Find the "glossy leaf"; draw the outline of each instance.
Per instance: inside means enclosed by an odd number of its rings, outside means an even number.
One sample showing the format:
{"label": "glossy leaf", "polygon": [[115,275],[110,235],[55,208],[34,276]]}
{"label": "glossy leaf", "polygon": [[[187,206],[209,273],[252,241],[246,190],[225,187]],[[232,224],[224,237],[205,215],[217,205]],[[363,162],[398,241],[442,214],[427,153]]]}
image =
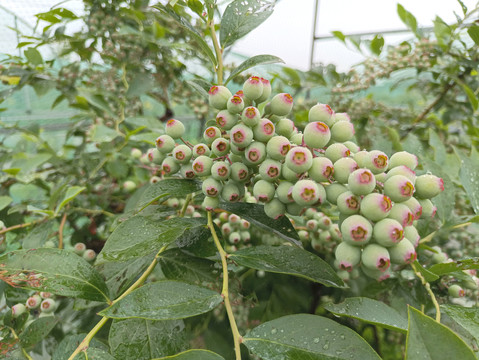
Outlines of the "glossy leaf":
{"label": "glossy leaf", "polygon": [[[461,306],[452,305],[446,304],[441,305],[441,310],[444,315],[444,313],[455,323],[453,328],[450,324],[445,324],[453,330],[460,335],[466,335],[462,336],[465,341],[469,341],[469,343],[477,349],[479,342],[479,309],[474,307],[468,308]],[[455,327],[459,326],[459,329],[455,330]]]}
{"label": "glossy leaf", "polygon": [[225,83],[226,85],[230,81],[236,76],[242,72],[251,68],[255,66],[260,65],[276,63],[284,63],[284,61],[278,57],[271,55],[258,55],[250,58],[245,61],[238,66],[234,69],[233,69]]}
{"label": "glossy leaf", "polygon": [[55,220],[50,220],[37,225],[34,227],[27,233],[23,239],[22,244],[22,249],[34,249],[42,247],[54,232],[54,226],[56,222]]}
{"label": "glossy leaf", "polygon": [[39,65],[43,63],[43,59],[40,53],[37,49],[33,47],[30,47],[24,51],[24,54],[28,61],[34,65]]}
{"label": "glossy leaf", "polygon": [[75,357],[75,360],[79,357],[82,360],[116,360],[111,354],[106,351],[105,350],[93,347],[88,347],[87,351],[86,349],[86,355],[83,351],[79,356]]}
{"label": "glossy leaf", "polygon": [[143,193],[139,203],[138,207],[142,209],[154,202],[159,200],[163,201],[167,200],[170,196],[181,197],[192,193],[201,190],[201,183],[197,181],[188,180],[184,179],[166,179],[150,185]]}
{"label": "glossy leaf", "polygon": [[[87,334],[76,334],[74,335],[67,335],[58,345],[52,355],[52,360],[63,360],[68,359],[78,346]],[[93,354],[97,354],[101,351],[106,354],[109,348],[101,342],[94,338],[93,338],[89,345],[88,352],[89,355],[93,349]],[[81,354],[77,355],[74,360],[85,360],[85,356],[82,352]],[[107,358],[106,360],[111,360]],[[93,359],[97,359],[96,357]],[[100,360],[103,358],[99,358]]]}
{"label": "glossy leaf", "polygon": [[55,214],[58,214],[64,206],[70,202],[76,197],[83,191],[87,188],[85,187],[77,186],[73,186],[68,188],[62,200],[58,205],[55,211]]}
{"label": "glossy leaf", "polygon": [[407,320],[399,314],[396,310],[382,302],[368,298],[362,297],[353,297],[351,298],[346,298],[341,304],[328,304],[323,307],[326,309],[336,315],[358,319],[368,323],[378,325],[393,330],[403,332],[407,332]]}
{"label": "glossy leaf", "polygon": [[299,237],[296,231],[290,221],[285,215],[276,220],[269,217],[265,214],[262,205],[249,203],[220,203],[220,208],[230,212],[234,213],[247,220],[251,223],[281,238],[291,242],[297,246],[302,247]]}
{"label": "glossy leaf", "polygon": [[109,334],[109,340],[110,350],[116,359],[126,359],[149,360],[158,357],[174,354],[187,348],[188,346],[185,330],[185,326],[182,320],[160,321],[154,321],[142,319],[127,319],[123,320],[113,320]]}
{"label": "glossy leaf", "polygon": [[100,315],[116,319],[138,318],[154,320],[170,320],[186,318],[201,314],[211,310],[221,303],[223,299],[219,293],[205,288],[176,281],[170,281],[168,280],[147,284],[134,291],[118,302],[104,310],[100,312]]}
{"label": "glossy leaf", "polygon": [[469,35],[476,45],[479,45],[479,26],[477,25],[472,24],[468,29],[467,31]]}
{"label": "glossy leaf", "polygon": [[479,152],[473,149],[471,152],[470,156],[466,156],[463,152],[458,152],[462,165],[460,171],[460,179],[463,186],[469,198],[475,213],[479,215]]}
{"label": "glossy leaf", "polygon": [[144,256],[153,252],[158,251],[164,246],[176,241],[183,243],[194,241],[198,238],[205,238],[209,237],[209,232],[206,226],[206,220],[203,218],[173,218],[166,220],[161,220],[155,217],[147,217],[138,215],[128,219],[119,225],[110,236],[104,246],[97,258],[97,265],[107,261],[123,261]]}
{"label": "glossy leaf", "polygon": [[19,336],[22,347],[27,349],[33,346],[45,338],[50,332],[57,323],[58,319],[54,316],[49,316],[47,317],[39,318],[33,321]]}
{"label": "glossy leaf", "polygon": [[423,276],[427,282],[433,282],[439,279],[439,276],[433,272],[432,272],[424,267],[416,260],[414,262],[414,266]]}
{"label": "glossy leaf", "polygon": [[469,259],[457,260],[452,262],[435,264],[436,265],[431,266],[428,270],[433,273],[440,276],[458,271],[474,269],[479,269],[479,258],[471,258]]}
{"label": "glossy leaf", "polygon": [[264,359],[273,360],[332,359],[347,359],[376,360],[381,359],[365,340],[349,328],[341,325],[330,319],[310,314],[299,314],[286,316],[267,322],[251,330],[243,339],[243,344],[254,354]]}
{"label": "glossy leaf", "polygon": [[224,360],[223,357],[211,351],[202,349],[193,349],[170,356],[162,357],[163,358],[153,359],[154,360],[165,360],[169,359],[176,360]]}
{"label": "glossy leaf", "polygon": [[453,332],[445,326],[437,322],[433,319],[421,313],[421,312],[409,306],[408,315],[409,321],[408,328],[408,333],[406,343],[406,355],[405,359],[415,360],[420,358],[423,359],[450,359],[473,360],[476,358],[472,350]]}
{"label": "glossy leaf", "polygon": [[415,17],[409,12],[400,4],[397,4],[397,12],[401,20],[413,33],[417,35],[417,21]]}
{"label": "glossy leaf", "polygon": [[384,45],[384,39],[381,35],[377,34],[371,41],[370,48],[373,53],[377,55],[380,55]]}
{"label": "glossy leaf", "polygon": [[1,270],[0,275],[0,279],[10,284],[14,284],[19,287],[39,291],[45,291],[64,296],[89,300],[100,301],[108,300],[108,290],[106,285],[102,278],[86,260],[70,251],[50,248],[42,248],[38,249],[12,251],[0,257]]}
{"label": "glossy leaf", "polygon": [[0,196],[0,211],[7,207],[13,200],[11,197],[7,196]]}
{"label": "glossy leaf", "polygon": [[220,27],[220,40],[222,48],[225,48],[231,45],[237,40],[243,37],[261,24],[272,14],[275,2],[271,0],[235,0],[228,4],[223,14]]}
{"label": "glossy leaf", "polygon": [[229,258],[240,265],[259,270],[270,272],[286,274],[300,277],[329,286],[338,287],[344,287],[344,284],[332,267],[319,257],[305,250],[290,246],[272,246],[260,245],[253,247],[247,247],[230,254]]}

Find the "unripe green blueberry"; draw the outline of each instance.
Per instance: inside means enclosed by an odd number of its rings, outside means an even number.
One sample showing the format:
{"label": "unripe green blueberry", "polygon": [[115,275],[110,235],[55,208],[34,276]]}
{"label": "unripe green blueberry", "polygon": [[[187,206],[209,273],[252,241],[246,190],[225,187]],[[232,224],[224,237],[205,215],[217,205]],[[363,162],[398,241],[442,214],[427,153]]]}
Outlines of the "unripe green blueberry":
{"label": "unripe green blueberry", "polygon": [[243,100],[243,98],[238,95],[234,95],[228,100],[227,105],[227,109],[230,113],[234,114],[238,114],[242,112],[244,108],[245,104]]}
{"label": "unripe green blueberry", "polygon": [[131,157],[136,159],[140,159],[142,155],[142,154],[141,150],[136,148],[132,148],[130,154]]}
{"label": "unripe green blueberry", "polygon": [[228,241],[232,244],[238,244],[241,240],[241,236],[239,232],[234,231],[230,233],[228,237]]}
{"label": "unripe green blueberry", "polygon": [[165,133],[170,136],[174,139],[177,139],[182,137],[185,131],[185,128],[182,122],[178,120],[172,119],[171,119],[167,121],[165,128]]}
{"label": "unripe green blueberry", "polygon": [[166,154],[170,152],[174,149],[175,145],[175,141],[171,136],[167,135],[162,135],[157,138],[155,142],[157,148],[161,153]]}
{"label": "unripe green blueberry", "polygon": [[42,301],[42,298],[38,295],[34,295],[30,297],[29,297],[26,302],[26,307],[29,309],[35,309],[39,307]]}
{"label": "unripe green blueberry", "polygon": [[211,175],[214,179],[219,180],[224,180],[222,181],[229,179],[230,171],[230,166],[227,162],[223,161],[216,161],[218,162],[214,162],[211,168]]}
{"label": "unripe green blueberry", "polygon": [[416,227],[411,225],[412,226],[408,226],[404,227],[404,235],[406,239],[410,241],[412,245],[416,248],[419,244],[420,239],[420,235],[419,235],[417,230]]}
{"label": "unripe green blueberry", "polygon": [[386,218],[379,221],[374,225],[373,230],[373,236],[377,243],[385,247],[390,247],[400,242],[404,237],[404,230],[402,225],[397,221],[390,218]]}
{"label": "unripe green blueberry", "polygon": [[388,248],[390,256],[391,262],[395,264],[403,265],[411,263],[415,261],[417,257],[416,253],[415,248],[407,238],[405,238],[398,243]]}
{"label": "unripe green blueberry", "polygon": [[46,313],[48,314],[53,313],[56,308],[56,303],[53,299],[47,298],[42,301],[40,305],[40,309],[42,313]]}
{"label": "unripe green blueberry", "polygon": [[333,241],[337,242],[342,241],[342,235],[338,224],[333,223],[330,227],[329,232],[331,236],[332,241]]}
{"label": "unripe green blueberry", "polygon": [[330,181],[331,177],[333,176],[334,170],[334,166],[332,162],[328,158],[321,156],[313,158],[311,167],[308,171],[308,175],[316,182],[326,182]]}
{"label": "unripe green blueberry", "polygon": [[360,205],[361,201],[360,196],[356,195],[349,191],[345,191],[338,196],[336,203],[338,209],[342,214],[351,215],[359,213]]}
{"label": "unripe green blueberry", "polygon": [[244,187],[244,185],[235,183],[236,182],[229,181],[224,185],[221,193],[221,197],[226,201],[231,202],[236,202],[240,200],[244,193],[244,191],[241,191],[240,187]]}
{"label": "unripe green blueberry", "polygon": [[326,192],[323,186],[318,184],[311,180],[304,179],[296,182],[297,183],[293,186],[292,195],[295,202],[300,205],[305,206],[309,205],[313,205],[319,202],[320,204],[323,203],[326,197]]}
{"label": "unripe green blueberry", "polygon": [[95,251],[91,249],[87,249],[83,254],[83,258],[88,261],[91,262],[96,258],[96,253]]}
{"label": "unripe green blueberry", "polygon": [[312,153],[309,149],[305,147],[298,146],[291,149],[286,156],[285,161],[285,165],[291,170],[298,174],[304,173],[310,169],[312,165],[313,159]]}
{"label": "unripe green blueberry", "polygon": [[362,150],[355,153],[354,152],[353,158],[356,162],[360,168],[366,168],[368,167],[368,163],[370,159],[370,157],[369,152],[365,150]]}
{"label": "unripe green blueberry", "polygon": [[244,229],[249,229],[251,225],[250,222],[244,219],[241,219],[240,222],[240,227]]}
{"label": "unripe green blueberry", "polygon": [[230,149],[230,146],[229,141],[223,138],[216,138],[211,145],[211,149],[214,155],[218,156],[219,157],[227,155]]}
{"label": "unripe green blueberry", "polygon": [[269,181],[272,182],[278,179],[281,174],[281,168],[282,166],[280,162],[270,159],[265,159],[259,168],[259,174],[263,180]]}
{"label": "unripe green blueberry", "polygon": [[267,100],[271,94],[271,92],[272,90],[270,81],[261,77],[260,79],[262,83],[263,87],[263,91],[261,96],[260,97],[256,99],[256,103],[258,104],[262,103]]}
{"label": "unripe green blueberry", "polygon": [[331,203],[336,205],[338,200],[338,197],[345,192],[349,191],[348,190],[344,185],[337,183],[330,183],[332,184],[327,184],[325,185],[326,195],[326,199]]}
{"label": "unripe green blueberry", "polygon": [[40,296],[44,299],[53,297],[51,296],[53,295],[49,292],[40,292]]}
{"label": "unripe green blueberry", "polygon": [[454,284],[450,286],[449,285],[448,292],[449,296],[456,298],[465,296],[465,292],[463,288],[459,285],[458,284]]}
{"label": "unripe green blueberry", "polygon": [[266,149],[267,154],[271,159],[280,161],[284,159],[290,150],[291,146],[290,141],[286,137],[282,136],[274,136],[267,142]]}
{"label": "unripe green blueberry", "polygon": [[294,183],[300,178],[301,174],[298,174],[283,164],[282,168],[281,169],[281,175],[283,179]]}
{"label": "unripe green blueberry", "polygon": [[261,164],[259,163],[263,162],[266,157],[266,146],[261,142],[257,141],[253,141],[250,145],[247,146],[244,153],[244,157],[247,162],[247,164],[256,165]]}
{"label": "unripe green blueberry", "polygon": [[372,236],[373,229],[371,223],[367,219],[360,215],[351,215],[342,221],[340,227],[343,240],[351,245],[357,246],[361,246],[369,242]]}
{"label": "unripe green blueberry", "polygon": [[192,152],[190,148],[186,145],[182,144],[175,147],[172,153],[173,157],[177,162],[181,164],[188,164],[192,156]]}
{"label": "unripe green blueberry", "polygon": [[243,85],[243,92],[246,97],[251,100],[256,100],[262,96],[263,90],[263,84],[260,77],[256,76],[251,76],[251,77],[247,79]]}
{"label": "unripe green blueberry", "polygon": [[[286,118],[283,116],[273,115],[269,109],[268,111],[268,106],[265,106],[263,110],[264,115],[268,115],[268,117],[275,125],[281,120]],[[297,132],[297,128],[295,127],[293,132],[292,135],[296,133]],[[269,104],[270,103],[266,104],[269,105]]]}
{"label": "unripe green blueberry", "polygon": [[439,252],[432,255],[431,260],[432,262],[436,264],[440,263],[444,263],[448,261],[448,257],[447,254],[441,251],[439,251]]}
{"label": "unripe green blueberry", "polygon": [[75,244],[73,250],[75,254],[82,256],[86,249],[86,245],[84,243],[80,242],[79,242]]}
{"label": "unripe green blueberry", "polygon": [[305,126],[304,131],[304,143],[309,147],[318,149],[326,146],[331,138],[331,133],[329,127],[325,123],[321,122],[310,122]]}
{"label": "unripe green blueberry", "polygon": [[404,165],[408,167],[410,169],[414,171],[418,164],[418,160],[417,157],[413,154],[409,153],[405,151],[395,153],[390,157],[389,162],[389,169],[391,169],[398,166]]}
{"label": "unripe green blueberry", "polygon": [[209,126],[211,127],[206,128],[203,134],[203,139],[205,140],[206,144],[212,144],[213,141],[221,137],[221,130],[214,126]]}
{"label": "unripe green blueberry", "polygon": [[229,214],[226,212],[221,212],[218,216],[219,220],[224,223],[228,221]]}
{"label": "unripe green blueberry", "polygon": [[338,263],[339,269],[344,270],[351,272],[354,267],[360,263],[361,259],[361,250],[359,247],[350,245],[346,242],[342,242],[336,247],[335,252],[335,257]]}
{"label": "unripe green blueberry", "polygon": [[345,157],[338,159],[334,164],[334,179],[339,182],[343,184],[345,184],[348,182],[349,176],[352,172],[358,169],[358,166],[356,162],[353,158],[349,157]]}
{"label": "unripe green blueberry", "polygon": [[361,257],[362,264],[367,268],[374,270],[386,271],[390,266],[390,255],[387,249],[381,245],[375,244],[367,244],[363,250]]}
{"label": "unripe green blueberry", "polygon": [[308,121],[311,122],[322,122],[328,124],[328,126],[332,123],[331,118],[333,114],[333,111],[330,106],[326,104],[321,104],[319,103],[310,108],[308,115]]}
{"label": "unripe green blueberry", "polygon": [[365,159],[366,164],[365,165],[366,168],[370,169],[373,174],[378,174],[383,172],[387,170],[388,166],[388,158],[386,154],[378,150],[375,150],[368,152],[367,156]]}
{"label": "unripe green blueberry", "polygon": [[412,225],[414,218],[413,214],[407,205],[399,203],[395,203],[392,207],[390,213],[389,211],[388,217],[397,221],[404,227]]}
{"label": "unripe green blueberry", "polygon": [[246,243],[250,241],[251,239],[251,235],[249,231],[240,231],[241,240]]}
{"label": "unripe green blueberry", "polygon": [[238,215],[234,214],[230,214],[228,218],[228,222],[229,220],[230,224],[234,224],[236,225],[240,224],[241,220],[241,219]]}
{"label": "unripe green blueberry", "polygon": [[221,182],[218,181],[213,178],[208,178],[203,181],[202,186],[202,191],[205,196],[213,197],[217,197],[221,192],[222,190],[222,186]]}
{"label": "unripe green blueberry", "polygon": [[318,222],[318,227],[323,230],[329,230],[332,224],[332,223],[331,219],[327,216],[321,213],[316,215],[316,218]]}
{"label": "unripe green blueberry", "polygon": [[198,143],[200,144],[194,145],[192,151],[192,158],[195,159],[200,156],[204,155],[209,156],[211,151],[210,152],[210,148],[207,145],[203,143]]}
{"label": "unripe green blueberry", "polygon": [[244,109],[241,116],[241,119],[246,126],[252,127],[256,126],[259,122],[261,118],[261,114],[259,110],[255,107],[253,106],[249,106]]}
{"label": "unripe green blueberry", "polygon": [[136,185],[134,181],[128,180],[123,183],[123,189],[128,192],[130,192],[136,189]]}
{"label": "unripe green blueberry", "polygon": [[328,158],[334,163],[338,160],[343,157],[349,157],[350,155],[350,151],[344,144],[340,143],[333,143],[327,147],[324,155]]}
{"label": "unripe green blueberry", "polygon": [[391,277],[391,273],[390,268],[389,268],[384,271],[373,269],[371,269],[367,267],[362,264],[361,266],[361,270],[363,271],[365,275],[380,282],[385,280]]}
{"label": "unripe green blueberry", "polygon": [[387,177],[387,174],[384,172],[378,174],[374,174],[375,178],[377,183],[381,183],[382,184],[386,181]]}
{"label": "unripe green blueberry", "polygon": [[294,202],[292,203],[286,204],[286,212],[292,216],[299,216],[302,212],[304,210],[304,206]]}
{"label": "unripe green blueberry", "polygon": [[246,148],[253,140],[253,132],[251,128],[243,124],[239,124],[237,125],[236,125],[231,129],[230,136],[231,143],[241,148]]}
{"label": "unripe green blueberry", "polygon": [[50,240],[49,240],[45,242],[43,246],[45,248],[54,248],[56,247],[56,243],[54,241]]}
{"label": "unripe green blueberry", "polygon": [[223,110],[219,111],[216,117],[216,123],[219,128],[223,130],[230,130],[238,121],[238,116],[239,115],[230,113],[228,110]]}
{"label": "unripe green blueberry", "polygon": [[309,232],[305,230],[299,230],[298,233],[298,235],[301,241],[308,241],[309,239]]}
{"label": "unripe green blueberry", "polygon": [[143,154],[140,158],[140,162],[145,165],[148,165],[150,162],[148,158],[148,154],[144,153],[146,154]]}
{"label": "unripe green blueberry", "polygon": [[290,143],[295,145],[302,146],[303,142],[303,134],[300,132],[293,134],[289,139]]}
{"label": "unripe green blueberry", "polygon": [[403,202],[409,200],[413,196],[415,188],[412,182],[406,177],[402,175],[394,175],[387,179],[384,185],[384,193],[388,195],[393,201],[398,202]]}
{"label": "unripe green blueberry", "polygon": [[386,180],[396,175],[401,175],[407,177],[411,182],[414,186],[416,179],[416,173],[405,165],[400,165],[402,166],[397,166],[388,170]]}
{"label": "unripe green blueberry", "polygon": [[281,118],[275,125],[275,130],[278,135],[284,136],[288,138],[294,134],[295,126],[293,121],[289,119],[285,118]]}
{"label": "unripe green blueberry", "polygon": [[253,189],[253,194],[257,201],[259,202],[263,202],[263,203],[271,201],[273,199],[275,192],[275,187],[272,183],[265,180],[260,180],[254,184]]}
{"label": "unripe green blueberry", "polygon": [[311,219],[307,221],[305,225],[308,230],[313,232],[317,230],[318,228],[318,221],[315,219]]}
{"label": "unripe green blueberry", "polygon": [[372,192],[376,185],[376,180],[372,172],[368,169],[361,168],[356,170],[351,173],[348,179],[348,184],[350,191],[357,195],[366,195]]}
{"label": "unripe green blueberry", "polygon": [[147,156],[149,161],[155,164],[161,165],[164,159],[166,154],[162,153],[156,148],[152,148],[147,151]]}
{"label": "unripe green blueberry", "polygon": [[280,116],[284,116],[288,115],[291,111],[293,106],[293,98],[290,94],[284,93],[279,93],[272,98],[270,103],[271,105],[271,110],[272,114]]}
{"label": "unripe green blueberry", "polygon": [[249,171],[248,167],[244,164],[243,163],[235,162],[230,167],[230,178],[238,182],[245,182],[248,180],[249,176]]}
{"label": "unripe green blueberry", "polygon": [[341,270],[337,271],[337,273],[338,276],[342,281],[347,282],[351,279],[350,272],[349,272],[346,270]]}
{"label": "unripe green blueberry", "polygon": [[277,187],[276,190],[276,194],[278,199],[284,204],[292,203],[294,200],[292,197],[292,190],[294,185],[292,182],[286,181],[281,181]]}
{"label": "unripe green blueberry", "polygon": [[180,170],[180,166],[179,164],[173,157],[169,156],[165,158],[165,159],[162,163],[162,169],[166,175],[172,175],[176,173]]}
{"label": "unripe green blueberry", "polygon": [[343,113],[333,113],[332,117],[334,120],[334,124],[335,122],[344,121],[351,122],[351,120],[350,116],[346,113],[342,112]]}
{"label": "unripe green blueberry", "polygon": [[219,197],[215,197],[205,196],[205,197],[202,203],[202,208],[206,210],[207,211],[212,211],[219,207]]}
{"label": "unripe green blueberry", "polygon": [[27,310],[26,306],[23,304],[19,303],[17,304],[12,306],[11,310],[12,312],[12,316],[13,318],[17,318],[21,315],[25,313]]}
{"label": "unripe green blueberry", "polygon": [[415,197],[411,197],[411,198],[401,203],[407,206],[409,208],[413,215],[413,219],[416,220],[417,220],[421,217],[422,213],[422,207],[418,201]]}
{"label": "unripe green blueberry", "polygon": [[370,193],[363,197],[361,201],[360,210],[361,215],[373,221],[378,221],[387,217],[392,207],[391,199],[387,196],[383,194],[375,193]]}
{"label": "unripe green blueberry", "polygon": [[273,219],[277,219],[285,214],[286,210],[286,206],[278,199],[274,198],[270,201],[265,203],[264,206],[264,211],[267,216]]}
{"label": "unripe green blueberry", "polygon": [[437,211],[437,207],[428,199],[418,199],[418,201],[422,208],[422,213],[421,218],[427,219],[430,218],[434,217]]}
{"label": "unripe green blueberry", "polygon": [[227,108],[227,103],[229,99],[230,99],[232,95],[228,88],[227,88],[223,86],[212,86],[208,92],[209,96],[209,105],[218,110],[222,110]]}
{"label": "unripe green blueberry", "polygon": [[239,147],[231,142],[231,139],[230,141],[230,152],[231,152],[229,156],[231,162],[242,162],[243,160],[244,153],[245,147]]}
{"label": "unripe green blueberry", "polygon": [[254,139],[265,143],[269,141],[274,135],[275,131],[275,126],[269,119],[263,118],[261,119],[260,119],[257,125],[253,127],[253,131]]}
{"label": "unripe green blueberry", "polygon": [[355,154],[359,152],[360,151],[360,147],[355,143],[352,141],[345,141],[343,144],[350,150],[351,154]]}
{"label": "unripe green blueberry", "polygon": [[192,169],[197,176],[201,177],[205,176],[209,176],[211,173],[211,169],[213,164],[213,160],[209,157],[204,155],[200,155],[202,156],[198,156],[193,162],[192,165]]}
{"label": "unripe green blueberry", "polygon": [[351,140],[354,136],[355,132],[354,125],[349,121],[337,121],[332,125],[331,130],[331,139],[336,142],[343,142]]}
{"label": "unripe green blueberry", "polygon": [[444,184],[443,179],[440,178],[431,174],[425,174],[417,177],[415,185],[416,187],[416,191],[415,196],[421,199],[430,199],[436,196],[441,192],[444,191]]}

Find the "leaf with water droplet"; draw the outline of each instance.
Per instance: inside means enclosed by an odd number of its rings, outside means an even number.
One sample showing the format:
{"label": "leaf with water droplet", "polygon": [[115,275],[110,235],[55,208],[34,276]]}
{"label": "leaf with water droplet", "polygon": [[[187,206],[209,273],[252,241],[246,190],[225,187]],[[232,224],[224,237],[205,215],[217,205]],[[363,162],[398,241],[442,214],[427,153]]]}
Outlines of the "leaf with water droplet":
{"label": "leaf with water droplet", "polygon": [[137,206],[138,209],[142,209],[156,201],[160,200],[161,202],[166,201],[170,196],[178,197],[182,197],[197,191],[201,190],[201,182],[194,180],[181,179],[177,178],[178,179],[167,179],[159,181],[157,183],[148,185],[148,186],[142,194]]}
{"label": "leaf with water droplet", "polygon": [[202,349],[191,349],[174,355],[160,358],[152,360],[166,360],[170,359],[175,360],[224,360],[223,357],[211,351]]}
{"label": "leaf with water droplet", "polygon": [[230,254],[229,258],[240,265],[263,271],[286,274],[300,277],[329,286],[338,287],[342,287],[346,286],[329,264],[320,258],[303,249],[291,246],[271,246],[261,245],[242,249]]}
{"label": "leaf with water droplet", "polygon": [[479,258],[471,258],[467,259],[464,259],[445,263],[441,263],[431,266],[428,270],[433,273],[440,276],[451,273],[464,270],[479,269]]}
{"label": "leaf with water droplet", "polygon": [[346,298],[345,301],[339,304],[326,304],[324,308],[336,315],[358,319],[368,323],[379,325],[383,327],[405,333],[407,330],[407,320],[403,317],[394,309],[382,302],[368,298],[362,297],[354,297],[352,298]]}
{"label": "leaf with water droplet", "polygon": [[456,332],[468,345],[474,349],[477,349],[479,342],[479,309],[475,307],[469,308],[454,305],[444,304],[440,306],[442,313],[446,315],[441,318],[442,323]]}
{"label": "leaf with water droplet", "polygon": [[[335,359],[350,359],[353,354],[355,359],[368,360],[379,360],[380,358],[365,340],[352,330],[327,318],[308,314],[298,314],[285,316],[265,323],[251,330],[243,339],[243,344],[254,354],[264,359],[272,360]],[[339,339],[323,331],[326,327],[333,330],[340,335]],[[271,333],[272,328],[284,328],[285,332]],[[268,334],[263,337],[263,333]]]}
{"label": "leaf with water droplet", "polygon": [[28,349],[36,344],[45,338],[50,332],[57,323],[59,319],[54,316],[49,316],[47,317],[39,318],[33,321],[19,336],[20,342],[23,348]]}

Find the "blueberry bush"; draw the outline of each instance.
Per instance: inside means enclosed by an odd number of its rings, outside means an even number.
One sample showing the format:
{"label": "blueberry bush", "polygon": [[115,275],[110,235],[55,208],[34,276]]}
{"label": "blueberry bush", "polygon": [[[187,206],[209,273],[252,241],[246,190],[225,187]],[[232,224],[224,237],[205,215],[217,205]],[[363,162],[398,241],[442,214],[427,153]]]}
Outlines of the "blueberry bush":
{"label": "blueberry bush", "polygon": [[[272,0],[235,0],[222,7],[213,0],[168,1],[150,7],[147,0],[115,1],[87,0],[84,18],[58,7],[36,16],[47,24],[41,37],[31,37],[19,44],[26,57],[9,56],[2,64],[2,101],[28,85],[40,95],[55,92],[54,108],[64,101],[77,112],[65,129],[54,136],[41,126],[2,124],[0,158],[3,164],[0,180],[0,293],[2,297],[0,353],[10,359],[272,359],[475,359],[479,350],[479,292],[477,240],[479,233],[479,177],[477,76],[479,28],[472,20],[478,9],[465,9],[455,26],[436,18],[434,35],[419,32],[414,16],[399,5],[398,13],[417,39],[385,50],[381,35],[364,42],[336,33],[338,38],[362,48],[365,42],[376,56],[386,51],[386,57],[367,58],[363,70],[341,75],[329,66],[304,73],[285,67],[262,74],[248,73],[255,66],[283,62],[275,56],[260,54],[233,66],[223,60],[232,45],[268,18],[275,8]],[[375,102],[373,87],[405,68],[413,72],[405,96],[420,94],[427,101],[399,112],[397,104]],[[37,48],[59,46],[60,56],[46,60]],[[66,30],[71,21],[83,21],[84,29],[72,35]],[[196,117],[179,121],[183,110]],[[80,62],[61,62],[74,54]],[[312,98],[319,86],[324,98]],[[199,66],[189,70],[190,61]]]}

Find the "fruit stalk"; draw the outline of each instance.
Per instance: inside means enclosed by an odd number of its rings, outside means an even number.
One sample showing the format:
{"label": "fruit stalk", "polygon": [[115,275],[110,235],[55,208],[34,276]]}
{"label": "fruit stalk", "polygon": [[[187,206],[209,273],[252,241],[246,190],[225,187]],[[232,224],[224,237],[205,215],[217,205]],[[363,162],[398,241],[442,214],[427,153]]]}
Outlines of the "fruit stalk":
{"label": "fruit stalk", "polygon": [[436,298],[432,290],[431,289],[430,285],[423,276],[416,268],[414,263],[411,263],[411,266],[416,276],[420,279],[426,290],[430,296],[436,310],[436,320],[439,324],[441,317],[440,308]]}

